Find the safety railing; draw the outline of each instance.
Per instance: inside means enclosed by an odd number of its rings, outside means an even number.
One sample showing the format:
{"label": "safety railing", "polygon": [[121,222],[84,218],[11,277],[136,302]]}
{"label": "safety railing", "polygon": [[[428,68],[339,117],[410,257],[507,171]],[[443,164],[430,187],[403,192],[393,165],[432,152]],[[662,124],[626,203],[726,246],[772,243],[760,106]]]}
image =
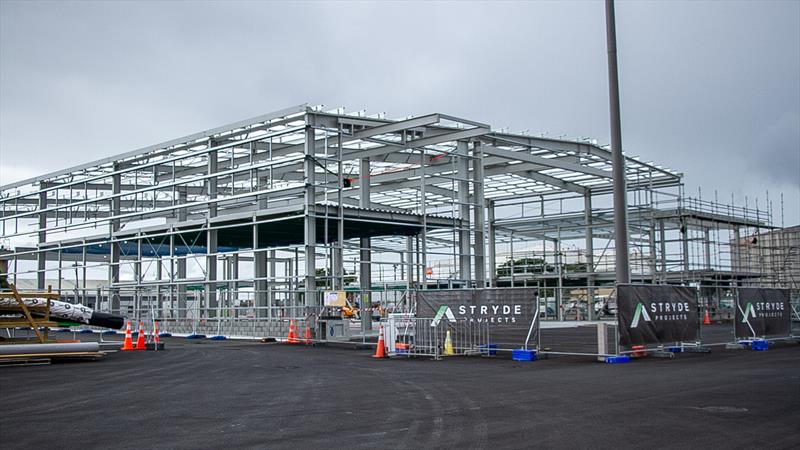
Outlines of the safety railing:
{"label": "safety railing", "polygon": [[465,319],[443,320],[432,318],[418,318],[407,315],[397,314],[389,317],[385,323],[385,338],[389,356],[429,357],[437,360],[445,356],[455,356],[486,355],[490,354],[490,334],[488,324]]}

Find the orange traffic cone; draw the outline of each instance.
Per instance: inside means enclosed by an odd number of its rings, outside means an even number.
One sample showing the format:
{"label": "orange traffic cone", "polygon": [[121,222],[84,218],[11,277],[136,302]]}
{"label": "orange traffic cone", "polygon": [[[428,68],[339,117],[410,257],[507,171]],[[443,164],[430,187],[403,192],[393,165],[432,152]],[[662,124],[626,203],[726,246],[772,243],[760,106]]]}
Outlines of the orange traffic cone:
{"label": "orange traffic cone", "polygon": [[140,321],[139,327],[139,331],[138,333],[136,346],[135,350],[145,350],[145,335],[142,321]]}
{"label": "orange traffic cone", "polygon": [[312,343],[313,335],[310,326],[306,325],[305,336],[305,344],[307,345],[311,345]]}
{"label": "orange traffic cone", "polygon": [[375,355],[373,355],[373,358],[386,358],[385,350],[384,333],[384,328],[382,324],[381,324],[377,346]]}
{"label": "orange traffic cone", "polygon": [[289,333],[288,331],[287,339],[287,343],[291,344],[295,344],[300,343],[300,340],[299,340],[295,331],[294,321],[290,319]]}
{"label": "orange traffic cone", "polygon": [[154,333],[153,338],[154,346],[154,350],[158,350],[158,346],[160,342],[159,331],[158,326],[158,322],[154,322]]}
{"label": "orange traffic cone", "polygon": [[131,322],[129,321],[128,320],[127,324],[125,337],[123,345],[121,348],[122,351],[136,350],[133,346],[132,339]]}
{"label": "orange traffic cone", "polygon": [[711,323],[709,314],[708,307],[706,307],[703,322],[704,325],[710,325]]}

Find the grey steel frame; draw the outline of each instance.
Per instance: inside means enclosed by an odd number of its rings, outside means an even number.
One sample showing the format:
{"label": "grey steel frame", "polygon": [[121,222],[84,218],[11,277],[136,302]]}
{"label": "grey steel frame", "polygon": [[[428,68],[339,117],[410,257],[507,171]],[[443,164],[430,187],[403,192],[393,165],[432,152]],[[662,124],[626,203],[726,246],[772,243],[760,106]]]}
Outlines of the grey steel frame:
{"label": "grey steel frame", "polygon": [[[439,113],[397,120],[301,105],[0,187],[0,230],[10,249],[0,256],[11,261],[9,274],[14,280],[35,277],[40,289],[54,272],[61,292],[85,303],[94,291],[108,293],[94,299],[97,305],[120,310],[120,289],[155,289],[184,307],[188,289],[201,288],[211,317],[218,308],[217,297],[234,298],[251,283],[257,307],[269,312],[279,300],[286,306],[320,307],[320,290],[356,289],[365,308],[382,292],[439,286],[477,288],[507,283],[555,280],[556,288],[571,274],[563,269],[569,260],[567,241],[582,241],[588,270],[580,275],[591,293],[596,284],[613,281],[612,271],[601,270],[614,230],[604,203],[612,190],[612,153],[592,141],[556,139],[495,131],[483,123]],[[632,272],[659,282],[681,282],[709,278],[709,273],[697,273],[688,248],[696,241],[686,237],[663,237],[681,227],[704,232],[724,228],[751,234],[774,228],[763,211],[687,201],[683,193],[680,173],[626,155],[625,172],[629,195],[646,199],[629,207],[632,247],[647,248],[651,259],[646,273]],[[541,241],[546,265],[552,259],[558,273],[511,273],[510,280],[498,275],[498,247],[510,247],[510,261],[514,264],[514,245],[528,246]],[[292,217],[303,220],[303,243],[260,247],[259,225],[279,223]],[[416,231],[410,236],[398,235],[346,240],[344,226],[349,221],[379,226],[402,221]],[[221,231],[244,226],[252,227],[251,245],[220,249],[218,236]],[[546,204],[579,201],[576,215],[546,213]],[[336,222],[335,235],[316,236],[318,222]],[[677,271],[664,248],[683,245]],[[188,229],[206,244],[184,242]],[[73,268],[76,274],[73,288],[63,287]],[[539,207],[542,214],[533,217],[524,210]],[[607,248],[598,256],[594,245],[605,242]],[[149,248],[157,238],[167,250]],[[90,274],[105,281],[90,286]],[[748,266],[748,280],[758,275]],[[728,272],[746,272],[730,266]],[[181,255],[175,249],[190,249]]]}

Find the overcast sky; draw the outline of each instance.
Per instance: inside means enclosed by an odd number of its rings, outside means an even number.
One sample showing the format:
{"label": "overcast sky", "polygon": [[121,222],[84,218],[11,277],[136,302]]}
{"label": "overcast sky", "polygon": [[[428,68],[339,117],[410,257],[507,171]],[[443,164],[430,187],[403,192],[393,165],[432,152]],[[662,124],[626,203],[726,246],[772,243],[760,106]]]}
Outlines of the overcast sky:
{"label": "overcast sky", "polygon": [[[441,112],[486,122],[497,128],[556,136],[597,138],[602,145],[609,141],[604,8],[601,1],[479,3],[189,2],[20,2],[0,0],[0,185],[301,103],[387,113],[390,118]],[[683,172],[689,194],[702,185],[704,199],[712,199],[716,189],[721,200],[758,198],[762,208],[768,190],[780,225],[780,192],[784,193],[787,225],[800,223],[800,1],[621,2],[617,6],[617,16],[624,150]]]}

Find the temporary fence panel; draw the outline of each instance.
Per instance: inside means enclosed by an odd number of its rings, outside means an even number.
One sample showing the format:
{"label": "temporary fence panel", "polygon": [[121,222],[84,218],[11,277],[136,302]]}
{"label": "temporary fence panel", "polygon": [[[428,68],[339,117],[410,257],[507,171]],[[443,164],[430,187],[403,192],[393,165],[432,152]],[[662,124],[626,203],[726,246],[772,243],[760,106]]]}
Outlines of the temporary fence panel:
{"label": "temporary fence panel", "polygon": [[[736,341],[734,329],[735,325],[733,320],[725,320],[723,321],[715,321],[709,324],[699,324],[698,339],[703,345],[708,347],[725,345]],[[701,312],[697,323],[702,323],[702,319],[705,313]]]}
{"label": "temporary fence panel", "polygon": [[800,293],[796,290],[791,291],[792,299],[790,304],[791,310],[791,318],[792,316],[791,324],[792,328],[791,332],[793,337],[800,337]]}
{"label": "temporary fence panel", "polygon": [[443,290],[420,290],[413,292],[416,304],[417,317],[433,318],[436,323],[443,321],[454,323],[462,319],[468,323],[485,324],[490,331],[493,345],[500,349],[518,349],[523,346],[530,330],[531,324],[538,314],[538,292],[536,288],[496,288],[475,290],[465,289]]}
{"label": "temporary fence panel", "polygon": [[[588,356],[601,356],[617,353],[616,323],[606,321],[604,322],[542,322],[538,345],[541,353],[546,354]],[[603,348],[599,347],[598,328],[600,323],[607,325],[605,339],[607,346]]]}
{"label": "temporary fence panel", "polygon": [[790,302],[790,293],[789,289],[765,288],[740,288],[736,304],[735,332],[737,339],[770,338],[782,338],[791,336],[792,318],[792,310]]}
{"label": "temporary fence panel", "polygon": [[635,345],[660,344],[673,344],[683,342],[697,343],[698,339],[698,304],[695,289],[682,286],[660,285],[642,285],[624,284],[617,286],[617,297],[619,345],[629,347]]}
{"label": "temporary fence panel", "polygon": [[[415,318],[408,315],[397,314],[389,317],[385,327],[385,338],[389,356],[423,356],[437,359],[443,356],[454,355],[486,355],[490,354],[489,340],[489,327],[487,323],[470,321],[466,319],[444,320],[437,320],[433,318]],[[449,334],[450,346],[446,345]]]}

